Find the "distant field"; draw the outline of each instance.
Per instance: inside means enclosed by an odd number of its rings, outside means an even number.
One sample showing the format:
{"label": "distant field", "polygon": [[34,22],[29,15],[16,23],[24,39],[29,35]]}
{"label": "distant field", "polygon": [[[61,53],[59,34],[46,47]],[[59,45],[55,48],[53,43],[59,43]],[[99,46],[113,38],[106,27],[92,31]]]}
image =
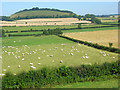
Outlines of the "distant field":
{"label": "distant field", "polygon": [[36,19],[27,19],[12,21],[1,21],[2,25],[1,23],[0,26],[35,26],[50,25],[71,25],[75,23],[92,23],[89,21],[80,21],[76,18],[38,18]]}
{"label": "distant field", "polygon": [[63,85],[58,85],[52,88],[111,88],[115,89],[113,88],[118,88],[118,79],[110,79],[112,80],[102,81],[90,82],[86,82],[74,83]]}
{"label": "distant field", "polygon": [[117,22],[118,20],[118,18],[116,17],[96,17],[99,19],[103,22]]}
{"label": "distant field", "polygon": [[118,49],[118,30],[107,30],[103,31],[100,31],[86,32],[70,33],[66,33],[63,35],[70,37],[80,40],[87,41],[91,41],[93,43],[97,43],[101,45],[109,46],[109,42],[113,43],[113,47],[117,47]]}
{"label": "distant field", "polygon": [[63,30],[64,33],[70,33],[79,32],[83,32],[96,31],[100,31],[109,30],[113,30],[118,29],[117,25],[116,27],[108,27],[100,28],[96,28],[84,29],[80,29],[68,30]]}
{"label": "distant field", "polygon": [[77,28],[77,25],[61,25],[57,26],[58,25],[54,26],[22,26],[18,27],[20,26],[16,27],[11,26],[3,27],[1,28],[4,29],[6,32],[6,30],[11,31],[18,31],[31,30],[29,29],[36,30],[43,30],[54,29],[58,28],[62,29],[67,28]]}
{"label": "distant field", "polygon": [[[95,63],[101,64],[105,62],[112,62],[117,61],[118,54],[105,51],[100,50],[96,49],[83,45],[75,43],[66,39],[61,38],[56,36],[43,36],[39,37],[9,37],[3,38],[2,42],[3,44],[2,53],[3,51],[2,58],[3,56],[2,65],[3,73],[10,71],[11,72],[14,74],[15,73],[19,73],[23,71],[26,71],[31,70],[30,65],[29,63],[33,63],[33,66],[37,67],[35,68],[38,69],[44,67],[50,67],[48,68],[58,67],[62,65],[71,66],[77,66],[83,64],[89,64],[91,65]],[[102,52],[100,51],[105,52],[106,55],[109,54],[109,56],[104,56],[101,54],[99,53]],[[82,58],[84,57],[87,55],[88,58]],[[64,63],[60,63],[60,60],[64,61],[62,62]],[[7,46],[13,46],[8,48]],[[18,66],[20,65],[21,67],[19,68]],[[62,45],[62,44],[66,44],[67,45]],[[73,55],[70,54],[73,53]],[[40,58],[40,59],[38,58],[39,56]],[[38,64],[39,62],[40,64],[40,65]],[[6,71],[3,70],[6,69]],[[9,66],[11,67],[8,67]]]}

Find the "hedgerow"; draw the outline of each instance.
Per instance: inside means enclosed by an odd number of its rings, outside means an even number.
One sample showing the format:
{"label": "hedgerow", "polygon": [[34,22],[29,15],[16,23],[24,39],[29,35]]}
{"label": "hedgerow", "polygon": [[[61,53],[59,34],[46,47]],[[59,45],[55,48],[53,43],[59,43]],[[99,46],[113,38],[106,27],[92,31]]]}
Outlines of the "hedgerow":
{"label": "hedgerow", "polygon": [[112,47],[109,47],[97,44],[96,42],[96,44],[85,41],[83,41],[72,38],[66,36],[60,35],[58,35],[58,36],[72,41],[83,44],[89,46],[99,49],[108,51],[118,53],[120,53],[120,49]]}
{"label": "hedgerow", "polygon": [[92,65],[83,65],[75,67],[71,67],[63,66],[57,68],[51,69],[47,68],[43,68],[39,70],[31,70],[28,72],[23,72],[17,75],[13,75],[13,74],[9,72],[4,76],[3,75],[2,82],[2,87],[5,88],[39,88],[44,87],[48,85],[50,86],[64,84],[77,82],[92,81],[96,81],[109,79],[114,78],[118,78],[119,71],[120,69],[119,65],[119,61],[115,61],[117,62],[107,63],[105,63],[101,65],[96,64]]}

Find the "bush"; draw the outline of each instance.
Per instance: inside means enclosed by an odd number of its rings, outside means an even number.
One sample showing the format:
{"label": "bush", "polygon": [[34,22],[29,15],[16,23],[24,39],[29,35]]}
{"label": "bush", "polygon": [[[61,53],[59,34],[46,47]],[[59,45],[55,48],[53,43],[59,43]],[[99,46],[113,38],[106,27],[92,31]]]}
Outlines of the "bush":
{"label": "bush", "polygon": [[117,61],[118,62],[106,63],[105,63],[101,65],[96,64],[92,65],[83,65],[75,67],[72,67],[62,66],[58,68],[51,69],[47,68],[43,68],[40,70],[31,70],[28,72],[23,72],[20,74],[16,75],[16,76],[8,72],[4,77],[3,75],[2,82],[3,88],[38,88],[43,87],[47,85],[51,85],[50,86],[54,84],[55,85],[59,84],[63,84],[75,82],[92,81],[104,80],[112,78],[118,78],[119,71],[120,67],[119,66],[119,62]]}

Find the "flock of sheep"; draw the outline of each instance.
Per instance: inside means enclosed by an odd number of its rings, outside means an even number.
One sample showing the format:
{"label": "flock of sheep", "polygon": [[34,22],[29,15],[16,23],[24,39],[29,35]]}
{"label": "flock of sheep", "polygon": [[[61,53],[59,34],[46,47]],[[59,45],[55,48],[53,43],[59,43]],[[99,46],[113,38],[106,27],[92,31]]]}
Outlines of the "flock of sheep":
{"label": "flock of sheep", "polygon": [[[18,47],[10,46],[3,46],[2,49],[3,49],[2,54],[5,54],[6,56],[6,57],[11,55],[14,56],[14,59],[19,60],[22,62],[24,62],[26,60],[25,57],[30,57],[28,56],[34,54],[34,55],[39,53],[40,55],[38,55],[40,56],[36,58],[40,61],[41,60],[40,53],[44,54],[46,51],[47,53],[47,50],[39,48],[32,50],[31,51],[31,47],[27,45],[25,45],[24,44],[23,49],[20,49]],[[79,54],[84,52],[85,51],[79,51],[76,47],[81,47],[81,44],[77,44],[77,46],[76,45],[74,46],[69,47],[71,48],[70,51],[65,52],[72,57],[73,56],[75,56],[75,53],[73,52],[79,53]],[[66,45],[68,44],[61,44],[62,48],[56,47],[55,47],[51,49],[49,49],[50,51],[54,50],[58,50],[58,49],[62,52],[64,51],[64,47],[68,46]],[[87,59],[91,58],[86,52],[84,55],[84,56],[81,57],[81,59]],[[107,56],[111,56],[109,54],[101,51],[99,52],[103,57]],[[30,62],[29,65],[30,68],[32,69],[36,69],[35,65],[34,67],[34,62]],[[5,73],[4,74],[0,74],[0,76],[4,76],[6,71],[8,70],[4,68],[1,70]],[[52,58],[50,57],[54,57],[54,56],[53,54],[50,54],[48,55],[45,56]],[[18,64],[16,68],[21,68],[21,65]],[[59,60],[59,63],[64,63],[63,60]],[[65,54],[61,55],[64,57],[67,55]],[[39,65],[41,65],[41,62],[38,62],[40,63],[36,63]],[[7,68],[9,68],[12,66],[8,65]],[[52,60],[52,63],[56,62],[54,61],[56,60]],[[91,65],[93,64],[89,63],[87,64]],[[2,58],[2,56],[0,56],[1,60]],[[111,57],[114,59],[115,59],[115,57]],[[13,74],[16,75],[16,73]],[[22,51],[23,50],[24,50],[24,52]],[[38,46],[40,46],[39,44]],[[11,48],[11,52],[10,50]],[[4,61],[4,58],[3,59]]]}

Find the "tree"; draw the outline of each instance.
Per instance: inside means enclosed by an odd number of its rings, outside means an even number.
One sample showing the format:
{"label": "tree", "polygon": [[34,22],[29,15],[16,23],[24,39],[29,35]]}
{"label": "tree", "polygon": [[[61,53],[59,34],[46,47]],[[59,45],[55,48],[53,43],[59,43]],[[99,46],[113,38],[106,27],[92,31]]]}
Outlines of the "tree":
{"label": "tree", "polygon": [[109,41],[109,47],[111,48],[113,44],[114,43],[110,43]]}
{"label": "tree", "polygon": [[78,29],[81,29],[81,24],[79,22],[78,27]]}
{"label": "tree", "polygon": [[[2,30],[2,37],[3,37],[7,36],[5,34],[5,30]],[[1,36],[1,35],[0,34],[0,36]]]}

